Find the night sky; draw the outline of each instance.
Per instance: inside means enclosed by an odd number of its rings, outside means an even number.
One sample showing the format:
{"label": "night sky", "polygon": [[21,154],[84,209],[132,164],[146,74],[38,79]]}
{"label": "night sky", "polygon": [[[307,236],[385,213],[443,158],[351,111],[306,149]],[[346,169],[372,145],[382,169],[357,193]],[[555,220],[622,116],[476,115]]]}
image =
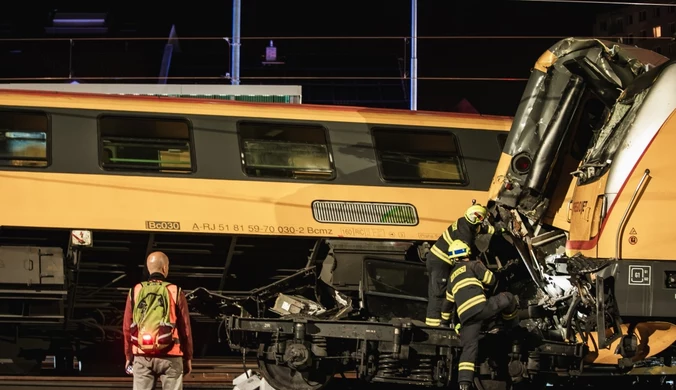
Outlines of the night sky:
{"label": "night sky", "polygon": [[[331,2],[303,1],[242,0],[241,84],[303,84],[304,103],[345,104],[408,109],[409,81],[400,79],[409,69],[410,47],[403,37],[410,35],[410,2],[406,0],[371,0]],[[591,36],[595,13],[609,9],[609,5],[596,5],[503,1],[499,2],[418,0],[418,77],[480,77],[525,79],[538,56],[562,36]],[[200,77],[209,79],[171,79],[171,83],[230,83],[221,77],[229,72],[230,50],[223,38],[232,35],[232,1],[196,2],[201,7],[187,8],[189,3],[149,2],[142,7],[132,7],[133,3],[117,2],[108,7],[91,5],[71,7],[60,4],[42,6],[27,2],[12,12],[3,12],[0,18],[1,38],[84,37],[88,35],[47,35],[44,29],[50,25],[50,12],[109,12],[109,33],[91,37],[167,37],[173,23],[179,37],[213,37],[209,40],[182,40],[171,65],[170,78]],[[149,77],[144,80],[127,80],[136,83],[157,83],[164,40],[75,41],[71,60],[68,41],[30,42],[0,41],[3,83],[9,78],[67,77],[70,71],[81,82],[113,82],[85,79],[89,77]],[[525,81],[475,81],[419,80],[418,110],[451,110],[464,97],[482,114],[513,115]],[[274,39],[279,57],[286,65],[264,66],[260,63],[270,39]],[[310,39],[314,37],[365,37],[400,37],[395,39]],[[321,77],[378,77],[382,80],[326,80]],[[527,39],[465,38],[467,36],[527,36]],[[424,39],[431,36],[455,39]],[[292,79],[299,76],[313,79]],[[274,80],[259,77],[280,77]]]}

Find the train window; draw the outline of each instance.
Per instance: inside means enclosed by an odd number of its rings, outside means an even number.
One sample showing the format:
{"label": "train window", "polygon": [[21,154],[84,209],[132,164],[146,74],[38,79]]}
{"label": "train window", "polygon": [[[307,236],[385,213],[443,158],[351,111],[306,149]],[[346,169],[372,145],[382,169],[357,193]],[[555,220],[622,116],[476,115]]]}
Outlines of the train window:
{"label": "train window", "polygon": [[48,154],[49,134],[49,129],[48,118],[46,114],[41,113],[10,111],[0,111],[0,166],[27,167],[47,167],[49,164]]}
{"label": "train window", "polygon": [[99,120],[101,151],[100,161],[103,169],[126,170],[188,173],[193,171],[190,127],[188,121],[175,119],[107,116],[101,116]]}
{"label": "train window", "polygon": [[374,140],[374,144],[380,168],[381,176],[387,181],[462,184],[466,182],[461,165],[461,160],[455,136],[447,132],[431,132],[374,128],[372,131]]}
{"label": "train window", "polygon": [[497,138],[500,151],[502,152],[504,150],[508,135],[506,134],[498,134]]}
{"label": "train window", "polygon": [[304,179],[333,179],[335,174],[329,149],[326,129],[320,126],[312,125],[248,122],[239,122],[238,129],[240,138],[242,163],[246,174],[250,176]]}

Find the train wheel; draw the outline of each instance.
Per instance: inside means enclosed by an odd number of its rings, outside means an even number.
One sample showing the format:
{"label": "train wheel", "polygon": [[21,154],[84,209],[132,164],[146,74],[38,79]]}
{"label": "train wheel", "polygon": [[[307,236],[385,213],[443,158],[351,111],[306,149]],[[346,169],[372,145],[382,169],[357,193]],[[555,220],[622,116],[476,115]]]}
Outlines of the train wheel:
{"label": "train wheel", "polygon": [[259,359],[259,368],[262,374],[270,385],[277,390],[318,390],[324,387],[334,376],[335,368],[335,364],[327,364],[323,365],[320,363],[318,368],[310,367],[300,370],[284,365],[280,365]]}
{"label": "train wheel", "polygon": [[474,382],[477,389],[484,390],[508,390],[511,388],[506,381],[493,380],[487,379],[483,379],[475,378]]}
{"label": "train wheel", "polygon": [[267,381],[277,390],[318,390],[324,387],[333,377],[338,366],[338,361],[334,359],[322,359],[322,356],[326,356],[326,339],[313,340],[313,343],[287,343],[283,356],[274,357],[269,353],[276,350],[281,339],[277,338],[276,340],[260,345],[259,351],[266,351],[258,354],[259,369]]}

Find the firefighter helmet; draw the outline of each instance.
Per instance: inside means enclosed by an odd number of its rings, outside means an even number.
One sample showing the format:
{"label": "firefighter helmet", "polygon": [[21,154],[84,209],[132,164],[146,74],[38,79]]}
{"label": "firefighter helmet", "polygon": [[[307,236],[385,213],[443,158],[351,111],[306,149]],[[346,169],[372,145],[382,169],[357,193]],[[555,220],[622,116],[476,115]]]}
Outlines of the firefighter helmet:
{"label": "firefighter helmet", "polygon": [[471,251],[470,247],[467,244],[460,240],[455,240],[450,243],[448,251],[449,259],[453,260],[467,257],[470,255]]}
{"label": "firefighter helmet", "polygon": [[479,204],[474,204],[467,209],[464,216],[465,218],[470,224],[475,225],[482,222],[486,218],[487,214],[487,209],[483,206]]}

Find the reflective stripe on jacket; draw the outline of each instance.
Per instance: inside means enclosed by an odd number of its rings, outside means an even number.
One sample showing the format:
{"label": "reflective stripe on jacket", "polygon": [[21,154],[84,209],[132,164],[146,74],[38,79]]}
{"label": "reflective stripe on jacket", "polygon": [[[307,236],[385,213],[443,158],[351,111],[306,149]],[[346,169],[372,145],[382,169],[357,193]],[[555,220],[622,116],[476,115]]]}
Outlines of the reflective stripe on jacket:
{"label": "reflective stripe on jacket", "polygon": [[487,300],[484,291],[484,286],[488,287],[494,285],[495,279],[493,273],[484,266],[480,261],[474,260],[468,261],[459,261],[453,268],[449,280],[449,287],[446,295],[446,299],[456,304],[454,308],[461,323],[464,323],[483,310]]}
{"label": "reflective stripe on jacket", "polygon": [[463,217],[457,220],[444,231],[430,250],[437,258],[450,264],[453,264],[449,258],[448,251],[451,242],[455,240],[461,240],[471,249],[471,257],[475,258],[479,255],[477,247],[475,245],[475,238],[478,233],[493,234],[495,230],[493,226],[480,224],[474,225],[471,224]]}

